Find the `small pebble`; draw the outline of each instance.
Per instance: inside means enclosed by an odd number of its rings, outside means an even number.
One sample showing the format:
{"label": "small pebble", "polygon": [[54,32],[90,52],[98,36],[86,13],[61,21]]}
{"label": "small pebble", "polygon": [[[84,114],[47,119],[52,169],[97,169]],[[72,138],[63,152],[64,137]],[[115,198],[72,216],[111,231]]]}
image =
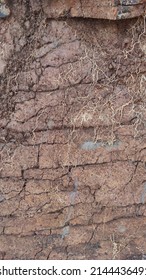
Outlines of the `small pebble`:
{"label": "small pebble", "polygon": [[4,1],[0,0],[0,18],[5,18],[9,16],[10,14],[10,9],[9,8]]}

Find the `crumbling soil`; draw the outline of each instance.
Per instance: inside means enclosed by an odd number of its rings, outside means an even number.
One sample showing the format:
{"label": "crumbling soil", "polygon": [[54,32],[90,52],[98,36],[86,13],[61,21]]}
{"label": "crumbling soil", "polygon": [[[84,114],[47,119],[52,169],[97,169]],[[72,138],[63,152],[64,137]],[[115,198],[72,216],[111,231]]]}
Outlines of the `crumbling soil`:
{"label": "crumbling soil", "polygon": [[43,9],[43,1],[35,0],[14,0],[11,7],[12,13],[10,18],[0,21],[0,40],[1,44],[0,59],[0,217],[0,259],[142,259],[146,251],[146,96],[145,92],[146,84],[146,52],[145,21],[143,17],[119,21],[73,18],[48,18]]}

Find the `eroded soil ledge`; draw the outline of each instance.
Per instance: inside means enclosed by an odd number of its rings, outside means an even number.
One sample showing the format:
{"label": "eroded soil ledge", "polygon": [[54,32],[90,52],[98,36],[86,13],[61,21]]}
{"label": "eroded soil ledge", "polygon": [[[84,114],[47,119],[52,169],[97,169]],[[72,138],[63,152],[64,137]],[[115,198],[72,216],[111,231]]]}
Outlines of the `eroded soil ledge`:
{"label": "eroded soil ledge", "polygon": [[11,8],[12,12],[10,19],[0,20],[0,41],[1,45],[0,58],[0,150],[1,157],[0,166],[0,259],[137,259],[141,259],[146,252],[146,96],[145,92],[146,84],[146,50],[145,21],[144,17],[118,21],[75,18],[49,18],[44,10],[45,1],[33,0],[22,1],[14,0]]}

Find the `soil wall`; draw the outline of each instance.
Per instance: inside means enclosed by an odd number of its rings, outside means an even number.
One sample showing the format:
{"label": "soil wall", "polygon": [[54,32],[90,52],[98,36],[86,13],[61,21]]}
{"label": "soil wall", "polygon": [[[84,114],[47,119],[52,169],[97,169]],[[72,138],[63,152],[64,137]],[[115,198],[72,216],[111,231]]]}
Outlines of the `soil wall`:
{"label": "soil wall", "polygon": [[0,259],[142,259],[146,253],[146,92],[146,52],[145,17],[140,17],[126,20],[114,21],[84,18],[70,18],[67,13],[65,18],[54,18],[47,15],[45,7],[47,1],[31,0],[18,1],[14,0],[10,6],[11,14],[9,18],[0,21],[0,153],[1,158],[0,165]]}

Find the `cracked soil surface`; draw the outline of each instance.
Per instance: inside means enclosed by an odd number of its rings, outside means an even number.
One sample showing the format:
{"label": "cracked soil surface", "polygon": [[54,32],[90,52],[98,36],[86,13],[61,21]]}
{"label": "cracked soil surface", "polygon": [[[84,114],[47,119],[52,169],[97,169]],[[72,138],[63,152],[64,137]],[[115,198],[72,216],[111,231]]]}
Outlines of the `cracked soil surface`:
{"label": "cracked soil surface", "polygon": [[48,18],[43,7],[47,0],[14,0],[11,6],[12,13],[10,18],[0,21],[0,173],[0,259],[141,259],[146,252],[146,92],[146,49],[145,22],[143,17],[119,21],[114,21],[73,18],[64,18],[60,19]]}

